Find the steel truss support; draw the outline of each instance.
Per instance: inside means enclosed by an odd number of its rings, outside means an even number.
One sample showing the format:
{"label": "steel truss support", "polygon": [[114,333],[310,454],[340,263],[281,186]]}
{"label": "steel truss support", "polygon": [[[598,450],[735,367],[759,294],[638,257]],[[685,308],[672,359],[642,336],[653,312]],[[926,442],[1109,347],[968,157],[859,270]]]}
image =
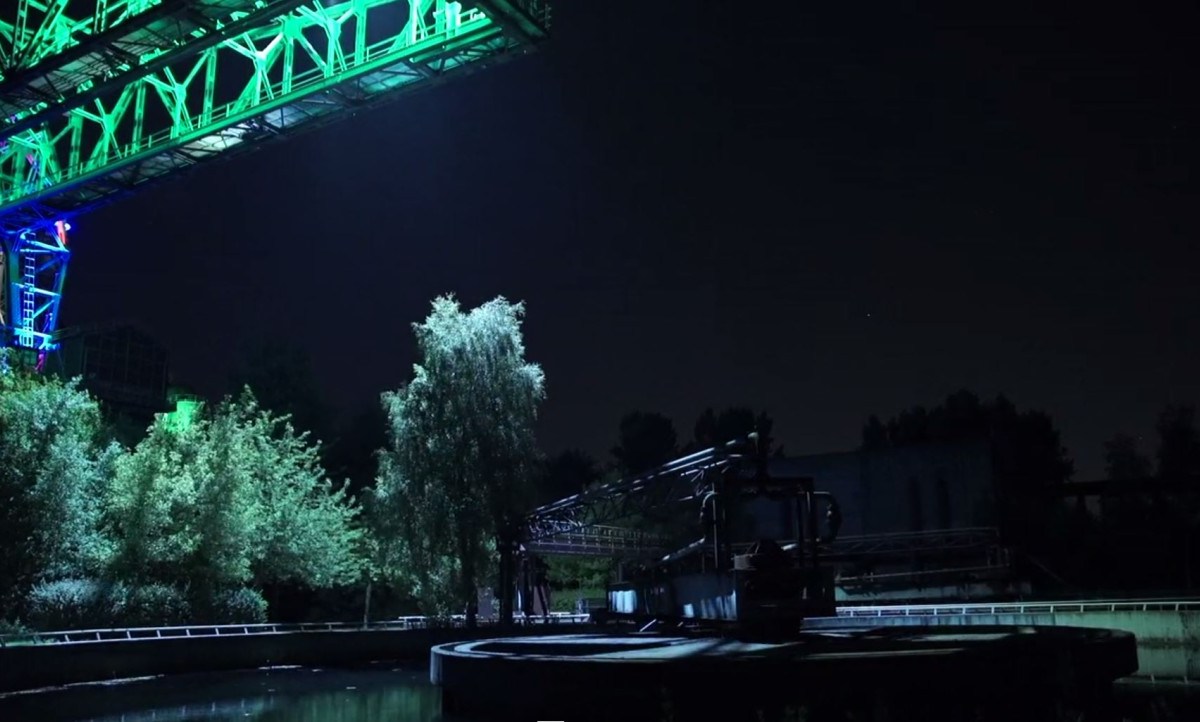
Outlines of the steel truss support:
{"label": "steel truss support", "polygon": [[70,12],[70,0],[18,0],[17,16],[14,22],[0,21],[0,68],[5,83],[35,68],[45,68],[57,65],[57,59],[72,57],[79,47],[98,37],[115,30],[143,26],[147,19],[168,8],[172,3],[161,0],[96,0],[93,7],[82,16]]}
{"label": "steel truss support", "polygon": [[[188,2],[143,3],[152,7],[116,25],[108,24],[106,31],[95,35],[83,32],[92,23],[68,21],[69,28],[33,34],[51,47],[34,49],[30,56],[42,59],[31,67],[7,68],[0,84],[0,112],[4,120],[3,133],[16,133],[38,127],[53,117],[110,95],[137,79],[248,30],[260,27],[298,7],[305,0],[262,0],[250,6],[243,0],[205,0]],[[70,0],[56,0],[55,9],[67,5]],[[60,44],[74,40],[79,41],[56,50]],[[52,40],[59,33],[64,35],[62,43]],[[58,13],[60,25],[65,15]],[[112,4],[104,8],[111,14]]]}
{"label": "steel truss support", "polygon": [[991,527],[978,527],[856,536],[840,538],[829,546],[826,552],[826,558],[864,558],[905,557],[920,553],[938,553],[982,549],[1001,546],[999,530]]}
{"label": "steel truss support", "polygon": [[19,0],[15,22],[0,22],[0,238],[0,275],[0,342],[36,349],[51,350],[68,257],[64,229],[65,220],[193,167],[322,125],[416,89],[526,51],[545,36],[550,14],[545,0],[478,0],[478,4],[439,0]]}
{"label": "steel truss support", "polygon": [[54,333],[70,254],[67,237],[70,226],[64,221],[59,221],[48,231],[27,231],[10,237],[0,245],[0,255],[4,261],[0,265],[0,330],[3,334],[5,344],[33,350],[42,353],[56,348]]}
{"label": "steel truss support", "polygon": [[737,440],[678,459],[641,475],[610,483],[538,508],[527,517],[522,539],[527,543],[563,536],[580,536],[586,528],[607,524],[674,503],[700,499],[714,484],[716,476],[737,465],[760,461],[761,457],[755,448],[758,436],[752,435],[748,440]]}
{"label": "steel truss support", "polygon": [[613,556],[628,557],[632,556],[655,557],[661,556],[670,550],[668,540],[655,535],[627,528],[600,525],[596,525],[564,532],[526,543],[526,551],[537,554],[567,555],[600,557]]}
{"label": "steel truss support", "polygon": [[[69,31],[63,20],[67,3],[25,0],[17,24],[0,27],[0,35],[12,44],[4,61],[8,71],[0,95],[21,108],[0,132],[0,226],[12,232],[36,226],[47,212],[26,213],[31,202],[47,207],[58,218],[90,209],[163,177],[268,140],[293,134],[417,87],[522,51],[543,35],[548,16],[544,0],[511,0],[488,3],[487,10],[446,0],[310,0],[274,16],[263,8],[278,10],[295,3],[241,0],[242,15],[230,10],[230,1],[188,0],[172,1],[170,18],[151,1],[133,5],[120,22],[93,20],[109,32]],[[106,56],[117,36],[140,38],[138,49],[126,49],[116,64]],[[30,18],[35,7],[48,17],[35,30]],[[96,2],[97,13],[112,11],[115,0]]]}

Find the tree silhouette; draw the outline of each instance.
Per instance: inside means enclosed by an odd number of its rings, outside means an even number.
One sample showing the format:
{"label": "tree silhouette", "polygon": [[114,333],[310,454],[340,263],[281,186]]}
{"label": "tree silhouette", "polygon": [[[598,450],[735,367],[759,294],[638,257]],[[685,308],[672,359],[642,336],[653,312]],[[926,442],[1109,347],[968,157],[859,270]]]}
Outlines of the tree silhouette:
{"label": "tree silhouette", "polygon": [[1172,406],[1165,407],[1158,420],[1156,427],[1159,436],[1158,461],[1158,475],[1164,478],[1181,479],[1200,475],[1200,434],[1196,429],[1195,408],[1191,406]]}
{"label": "tree silhouette", "polygon": [[676,432],[672,421],[661,413],[634,411],[624,416],[620,421],[618,441],[611,451],[619,472],[625,476],[638,474],[663,464],[673,459],[678,453]]}
{"label": "tree silhouette", "polygon": [[320,396],[312,370],[310,358],[306,351],[293,343],[275,339],[269,339],[258,343],[247,352],[242,363],[230,374],[229,393],[235,396],[241,393],[244,387],[249,386],[261,407],[275,414],[289,416],[294,428],[302,432],[307,431],[319,442],[328,441],[333,431],[330,411]]}
{"label": "tree silhouette", "polygon": [[888,447],[888,430],[876,415],[872,414],[864,426],[862,432],[862,438],[861,449],[867,451],[882,449]]}
{"label": "tree silhouette", "polygon": [[[928,410],[920,405],[903,411],[884,424],[868,420],[863,430],[864,448],[872,449],[934,443],[957,443],[975,441],[988,444],[991,457],[996,521],[1008,541],[1026,550],[1045,550],[1050,562],[1060,569],[1069,562],[1071,543],[1069,537],[1078,531],[1081,517],[1054,503],[1054,490],[1070,478],[1073,472],[1073,464],[1062,445],[1060,435],[1049,415],[1040,411],[1020,411],[1003,395],[985,404],[973,392],[962,390],[949,395],[941,404]],[[886,428],[886,443],[880,437],[879,426]]]}
{"label": "tree silhouette", "polygon": [[863,429],[863,449],[872,449],[907,446],[926,443],[954,443],[974,441],[990,441],[995,475],[1006,491],[1020,493],[1039,491],[1068,480],[1074,471],[1073,463],[1062,446],[1060,435],[1049,415],[1040,411],[1020,411],[1002,394],[990,403],[983,403],[973,392],[961,390],[947,396],[944,402],[928,410],[921,405],[902,411],[885,424],[876,417],[869,418]]}
{"label": "tree silhouette", "polygon": [[331,478],[348,480],[350,492],[357,497],[366,489],[374,485],[378,467],[376,452],[386,444],[388,422],[386,414],[380,405],[374,404],[353,416],[343,425],[330,443],[326,454]]}
{"label": "tree silhouette", "polygon": [[[1156,504],[1162,502],[1145,495],[1120,494],[1101,497],[1101,518],[1106,534],[1115,534],[1123,539],[1118,546],[1123,547],[1114,553],[1127,554],[1131,545],[1140,544],[1139,552],[1147,551],[1140,548],[1146,544],[1142,538],[1148,529],[1147,523]],[[1104,443],[1106,475],[1109,480],[1133,482],[1149,478],[1152,466],[1150,458],[1141,452],[1136,438],[1128,434],[1118,433]]]}
{"label": "tree silhouette", "polygon": [[1143,479],[1151,476],[1151,462],[1148,456],[1140,452],[1137,438],[1127,434],[1119,433],[1104,443],[1106,476],[1112,480],[1126,480]]}
{"label": "tree silhouette", "polygon": [[578,449],[570,449],[559,454],[548,461],[538,487],[537,494],[539,503],[546,503],[579,493],[601,479],[601,473],[598,462],[589,454]]}
{"label": "tree silhouette", "polygon": [[750,407],[729,407],[715,414],[712,408],[706,408],[699,416],[694,426],[694,443],[689,449],[704,449],[723,444],[732,440],[744,438],[751,433],[757,432],[762,446],[770,451],[773,445],[773,419],[764,412],[755,413]]}

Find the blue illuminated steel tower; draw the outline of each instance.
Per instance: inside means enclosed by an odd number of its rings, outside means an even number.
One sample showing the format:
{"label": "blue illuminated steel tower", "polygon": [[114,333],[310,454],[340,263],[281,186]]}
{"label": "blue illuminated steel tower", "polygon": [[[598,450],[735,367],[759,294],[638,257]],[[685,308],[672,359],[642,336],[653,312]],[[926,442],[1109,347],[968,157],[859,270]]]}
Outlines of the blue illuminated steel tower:
{"label": "blue illuminated steel tower", "polygon": [[4,343],[45,352],[52,348],[69,255],[68,234],[73,217],[184,171],[313,128],[421,88],[529,51],[544,38],[550,21],[546,0],[345,0],[19,0],[15,22],[0,22],[0,334]]}

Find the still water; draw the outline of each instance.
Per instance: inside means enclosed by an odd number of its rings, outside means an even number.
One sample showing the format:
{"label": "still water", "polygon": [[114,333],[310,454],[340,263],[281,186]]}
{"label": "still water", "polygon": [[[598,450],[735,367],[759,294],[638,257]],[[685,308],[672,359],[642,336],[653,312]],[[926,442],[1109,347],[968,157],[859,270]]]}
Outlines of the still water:
{"label": "still water", "polygon": [[0,697],[0,722],[191,722],[441,722],[440,693],[429,683],[427,668],[388,667],[357,669],[270,669],[233,673],[187,675],[100,685],[82,685],[39,693]]}
{"label": "still water", "polygon": [[[189,675],[106,684],[77,686],[38,693],[0,696],[0,722],[265,722],[489,722],[456,720],[442,715],[439,692],[430,685],[426,668],[379,666],[361,669],[276,669],[229,673]],[[1200,685],[1121,683],[1117,690],[1118,719],[1127,722],[1165,722],[1173,720],[1200,720]],[[791,718],[804,721],[807,717],[802,711]]]}

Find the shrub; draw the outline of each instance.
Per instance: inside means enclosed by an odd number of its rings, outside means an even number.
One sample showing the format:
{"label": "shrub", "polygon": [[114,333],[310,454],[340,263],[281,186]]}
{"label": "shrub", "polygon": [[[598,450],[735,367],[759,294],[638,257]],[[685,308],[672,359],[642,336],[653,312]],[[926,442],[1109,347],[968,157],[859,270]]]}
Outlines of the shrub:
{"label": "shrub", "polygon": [[265,622],[267,617],[267,601],[259,591],[247,588],[240,588],[218,592],[213,599],[210,623],[219,624],[258,623]]}
{"label": "shrub", "polygon": [[18,621],[11,621],[4,619],[0,619],[0,635],[14,635],[27,634],[32,631]]}
{"label": "shrub", "polygon": [[43,631],[79,629],[106,623],[111,615],[105,609],[103,589],[94,579],[64,579],[56,581],[39,583],[30,591],[28,599],[29,621],[32,626]]}
{"label": "shrub", "polygon": [[0,619],[0,637],[10,637],[9,643],[13,642],[18,637],[31,634],[34,631],[22,624],[19,620],[15,621]]}
{"label": "shrub", "polygon": [[168,626],[185,624],[191,621],[191,607],[183,593],[174,587],[160,584],[149,584],[125,590],[123,602],[119,615],[122,624],[128,626]]}

